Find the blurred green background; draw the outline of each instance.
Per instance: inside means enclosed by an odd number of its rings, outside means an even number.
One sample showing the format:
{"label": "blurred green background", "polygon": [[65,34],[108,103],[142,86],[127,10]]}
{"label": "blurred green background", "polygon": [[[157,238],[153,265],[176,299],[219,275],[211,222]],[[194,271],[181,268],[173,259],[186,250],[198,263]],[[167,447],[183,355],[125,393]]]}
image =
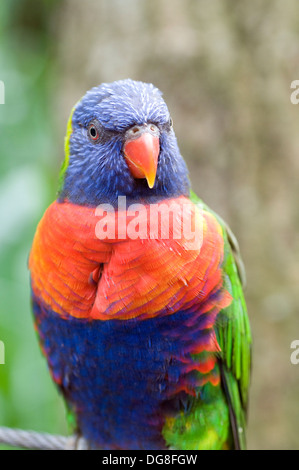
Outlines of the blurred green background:
{"label": "blurred green background", "polygon": [[91,87],[100,83],[128,77],[152,82],[162,90],[172,115],[180,147],[189,167],[193,189],[229,223],[238,237],[247,271],[246,297],[254,336],[253,362],[248,431],[248,449],[299,449],[297,426],[299,418],[299,367],[290,363],[290,343],[299,337],[299,236],[298,188],[299,158],[299,107],[290,102],[291,82],[299,77],[299,6],[297,0],[253,0],[249,2],[190,0],[47,0],[9,0],[0,3],[0,80],[5,84],[5,104],[0,104],[0,339],[5,343],[5,365],[0,365],[0,425],[66,434],[64,407],[51,381],[32,326],[27,259],[36,225],[47,206],[55,199],[58,173],[63,156],[63,141],[68,115],[74,103]]}

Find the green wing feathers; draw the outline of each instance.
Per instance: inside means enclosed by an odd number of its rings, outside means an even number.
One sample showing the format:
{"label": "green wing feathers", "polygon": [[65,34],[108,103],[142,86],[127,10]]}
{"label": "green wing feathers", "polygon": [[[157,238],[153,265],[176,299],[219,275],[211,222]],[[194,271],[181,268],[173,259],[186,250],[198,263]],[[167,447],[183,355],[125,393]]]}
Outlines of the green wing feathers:
{"label": "green wing feathers", "polygon": [[219,359],[222,382],[230,409],[232,430],[236,447],[244,449],[246,445],[245,438],[246,413],[248,400],[248,391],[250,379],[251,349],[251,335],[246,306],[239,274],[233,253],[226,230],[224,227],[225,251],[224,266],[225,286],[232,296],[233,300],[231,304],[219,314],[216,330],[221,351]]}
{"label": "green wing feathers", "polygon": [[219,364],[221,375],[222,387],[228,403],[233,438],[235,448],[240,449],[246,448],[245,431],[248,400],[248,390],[250,381],[251,363],[251,333],[246,306],[243,293],[243,287],[245,283],[245,272],[241,258],[237,241],[230,229],[220,217],[210,209],[192,192],[191,197],[194,203],[198,203],[206,210],[212,212],[217,219],[222,228],[224,243],[224,257],[223,264],[224,286],[231,295],[233,300],[229,306],[221,311],[217,318],[216,333],[221,351],[219,354]]}

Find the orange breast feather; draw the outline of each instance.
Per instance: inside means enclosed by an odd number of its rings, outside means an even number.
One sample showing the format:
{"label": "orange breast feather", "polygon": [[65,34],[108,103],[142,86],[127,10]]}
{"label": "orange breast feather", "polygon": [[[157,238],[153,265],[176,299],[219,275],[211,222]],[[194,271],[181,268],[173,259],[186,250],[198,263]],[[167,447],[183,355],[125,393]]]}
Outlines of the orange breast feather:
{"label": "orange breast feather", "polygon": [[[119,213],[115,211],[102,213],[94,208],[55,202],[48,208],[37,228],[29,260],[29,265],[34,295],[45,305],[64,317],[70,315],[77,318],[110,319],[148,318],[163,314],[170,314],[183,309],[196,309],[197,304],[206,311],[213,309],[217,312],[229,304],[231,300],[230,295],[223,290],[223,294],[217,297],[217,304],[209,301],[210,294],[222,286],[221,266],[223,255],[223,244],[220,226],[212,215],[198,208],[188,199],[183,197],[173,200],[168,200],[156,205],[157,212],[151,212],[152,208],[146,205],[137,215],[135,206],[131,211]],[[190,214],[188,220],[183,220],[186,214]]]}

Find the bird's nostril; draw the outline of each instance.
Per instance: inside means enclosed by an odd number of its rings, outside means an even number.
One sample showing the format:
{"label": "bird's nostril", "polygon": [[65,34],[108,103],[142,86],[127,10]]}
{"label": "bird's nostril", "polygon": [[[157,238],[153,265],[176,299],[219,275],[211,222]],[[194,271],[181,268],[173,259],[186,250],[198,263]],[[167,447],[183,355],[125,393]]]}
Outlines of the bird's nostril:
{"label": "bird's nostril", "polygon": [[134,126],[131,131],[132,131],[133,134],[135,134],[139,132],[140,130],[138,126]]}

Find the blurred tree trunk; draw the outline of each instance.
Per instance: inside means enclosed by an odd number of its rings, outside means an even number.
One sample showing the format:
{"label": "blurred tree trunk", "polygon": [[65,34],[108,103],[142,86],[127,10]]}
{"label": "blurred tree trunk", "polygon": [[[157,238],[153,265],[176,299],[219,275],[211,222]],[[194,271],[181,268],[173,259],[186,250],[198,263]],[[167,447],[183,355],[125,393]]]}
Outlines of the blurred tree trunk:
{"label": "blurred tree trunk", "polygon": [[[255,338],[252,397],[250,414],[251,420],[249,446],[257,448],[299,447],[294,429],[299,413],[291,410],[291,403],[295,388],[294,370],[289,361],[289,345],[298,326],[296,315],[298,308],[298,229],[299,221],[297,205],[298,190],[299,108],[290,103],[290,83],[298,77],[298,6],[296,0],[289,0],[285,3],[275,0],[240,2],[215,0],[211,2],[200,0],[85,0],[67,0],[52,26],[58,36],[59,67],[61,75],[54,105],[58,120],[61,143],[69,110],[87,89],[104,81],[112,81],[126,77],[152,82],[162,90],[174,120],[175,128],[181,150],[188,164],[194,190],[228,221],[239,240],[247,269],[248,284],[247,297]],[[285,400],[285,390],[283,383],[290,383],[289,400]]]}

